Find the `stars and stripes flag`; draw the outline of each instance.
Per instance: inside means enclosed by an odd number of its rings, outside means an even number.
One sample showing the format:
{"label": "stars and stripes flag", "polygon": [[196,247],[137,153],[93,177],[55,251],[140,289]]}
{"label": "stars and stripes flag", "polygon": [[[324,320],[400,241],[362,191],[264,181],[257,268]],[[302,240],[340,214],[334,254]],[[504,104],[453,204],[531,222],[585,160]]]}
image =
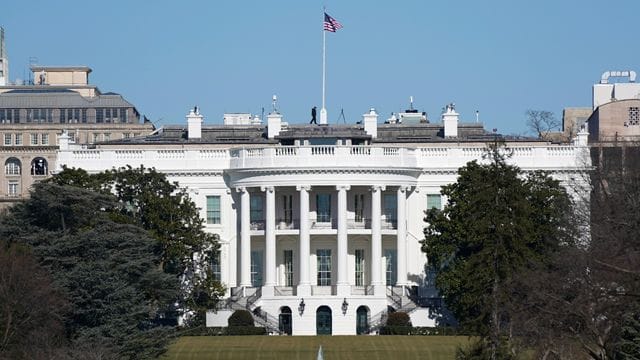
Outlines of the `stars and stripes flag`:
{"label": "stars and stripes flag", "polygon": [[325,12],[324,15],[324,30],[326,31],[335,32],[343,27],[338,21],[329,15]]}

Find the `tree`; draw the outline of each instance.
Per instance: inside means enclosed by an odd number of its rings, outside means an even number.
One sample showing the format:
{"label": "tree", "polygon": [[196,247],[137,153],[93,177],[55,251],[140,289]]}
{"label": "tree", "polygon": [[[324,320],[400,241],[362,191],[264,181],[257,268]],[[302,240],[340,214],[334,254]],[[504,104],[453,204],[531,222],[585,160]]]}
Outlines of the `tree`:
{"label": "tree", "polygon": [[436,284],[447,306],[454,314],[464,329],[479,335],[487,346],[492,359],[509,357],[516,351],[515,345],[510,348],[511,354],[500,353],[510,339],[510,315],[508,309],[512,290],[508,286],[509,282],[524,269],[538,263],[546,262],[562,243],[572,243],[573,235],[569,221],[571,205],[568,195],[558,182],[543,172],[523,173],[518,167],[507,164],[508,149],[502,148],[497,143],[490,146],[484,163],[473,161],[458,170],[458,182],[443,187],[442,192],[449,201],[444,210],[429,210],[425,219],[428,224],[424,232],[423,251],[427,253],[430,263],[436,270]]}
{"label": "tree", "polygon": [[[186,190],[179,187],[177,183],[168,181],[165,174],[142,167],[136,168],[129,167],[111,170],[95,174],[88,174],[85,170],[65,168],[48,181],[56,184],[76,186],[116,196],[119,205],[113,211],[114,219],[120,222],[135,224],[144,228],[157,240],[159,246],[155,248],[155,252],[161,259],[160,266],[165,272],[179,277],[182,281],[183,289],[177,301],[186,313],[202,310],[203,303],[213,307],[225,290],[222,285],[207,278],[208,271],[213,255],[219,248],[219,236],[204,231],[204,222],[195,204],[190,198]],[[208,296],[205,301],[204,295]]]}
{"label": "tree", "polygon": [[554,130],[559,129],[561,122],[555,118],[554,114],[551,112],[543,110],[534,110],[529,109],[525,113],[527,117],[526,123],[528,128],[532,131],[541,139],[549,140],[549,134]]}
{"label": "tree", "polygon": [[0,241],[0,358],[27,359],[48,358],[66,346],[63,318],[68,309],[68,304],[62,292],[52,285],[52,279],[48,272],[41,267],[26,247],[15,244],[8,246]]}
{"label": "tree", "polygon": [[40,263],[51,272],[54,285],[64,290],[70,303],[70,309],[64,319],[65,331],[74,349],[101,349],[106,358],[130,359],[155,357],[164,351],[173,333],[173,328],[163,327],[155,321],[157,312],[176,300],[179,287],[178,279],[174,276],[164,273],[160,267],[159,244],[143,229],[134,225],[114,221],[119,204],[113,196],[94,192],[74,187],[40,183],[35,185],[30,198],[25,202],[12,207],[7,217],[2,219],[0,226],[0,235],[13,244],[17,243],[31,246]]}

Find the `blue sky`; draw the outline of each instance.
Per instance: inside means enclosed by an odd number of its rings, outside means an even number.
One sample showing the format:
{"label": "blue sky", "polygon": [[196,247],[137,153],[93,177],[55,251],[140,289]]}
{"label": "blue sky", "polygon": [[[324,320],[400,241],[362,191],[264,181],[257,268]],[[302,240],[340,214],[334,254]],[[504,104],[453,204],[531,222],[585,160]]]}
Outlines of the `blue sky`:
{"label": "blue sky", "polygon": [[551,110],[560,119],[564,107],[591,106],[591,87],[606,70],[640,70],[639,29],[640,1],[545,0],[529,1],[324,1],[277,0],[267,1],[79,1],[13,0],[0,6],[0,26],[4,26],[12,80],[28,75],[29,57],[37,57],[39,65],[87,65],[93,69],[90,80],[102,90],[120,92],[144,114],[158,124],[185,123],[184,117],[190,108],[198,104],[208,124],[220,124],[224,112],[269,112],[272,94],[279,97],[279,109],[290,123],[309,122],[311,106],[321,104],[322,6],[345,27],[336,33],[327,33],[327,106],[330,123],[336,123],[343,108],[347,123],[355,123],[371,107],[375,107],[383,119],[408,107],[409,95],[414,97],[415,107],[428,113],[430,120],[437,123],[443,105],[454,101],[463,121],[474,122],[476,109],[487,129],[497,128],[501,133],[526,133],[524,112],[529,109]]}

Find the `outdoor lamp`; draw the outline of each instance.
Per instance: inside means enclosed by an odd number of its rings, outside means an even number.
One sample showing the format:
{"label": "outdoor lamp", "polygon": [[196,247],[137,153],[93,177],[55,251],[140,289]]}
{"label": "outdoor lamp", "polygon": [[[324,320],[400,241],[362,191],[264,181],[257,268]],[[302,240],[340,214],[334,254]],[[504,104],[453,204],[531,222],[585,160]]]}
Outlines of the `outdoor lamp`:
{"label": "outdoor lamp", "polygon": [[299,304],[298,310],[300,315],[302,315],[304,312],[305,306],[304,299],[302,298]]}
{"label": "outdoor lamp", "polygon": [[342,304],[342,309],[343,315],[347,315],[346,314],[348,308],[348,304],[349,305],[345,297]]}

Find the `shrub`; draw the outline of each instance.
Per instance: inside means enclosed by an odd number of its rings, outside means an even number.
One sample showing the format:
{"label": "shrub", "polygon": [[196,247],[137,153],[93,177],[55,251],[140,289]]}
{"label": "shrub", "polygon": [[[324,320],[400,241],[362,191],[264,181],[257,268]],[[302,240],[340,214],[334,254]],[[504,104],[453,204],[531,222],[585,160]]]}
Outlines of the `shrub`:
{"label": "shrub", "polygon": [[265,335],[266,333],[266,329],[262,327],[246,326],[231,326],[227,327],[226,335]]}
{"label": "shrub", "polygon": [[393,326],[410,327],[412,326],[409,315],[405,312],[394,312],[389,314],[386,322],[386,326]]}
{"label": "shrub", "polygon": [[229,317],[228,322],[229,327],[241,326],[245,326],[254,327],[254,321],[253,317],[249,311],[245,310],[237,310]]}

